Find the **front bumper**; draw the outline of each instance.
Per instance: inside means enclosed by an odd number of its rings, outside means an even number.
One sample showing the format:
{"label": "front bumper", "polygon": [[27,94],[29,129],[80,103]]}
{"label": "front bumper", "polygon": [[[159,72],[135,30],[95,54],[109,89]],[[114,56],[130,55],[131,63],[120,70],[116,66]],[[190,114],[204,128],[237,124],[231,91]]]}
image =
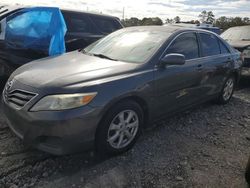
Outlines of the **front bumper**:
{"label": "front bumper", "polygon": [[69,110],[61,111],[52,111],[30,112],[24,109],[18,110],[14,109],[7,104],[3,100],[3,110],[7,119],[8,124],[14,133],[23,140],[25,145],[31,145],[41,150],[52,154],[59,155],[69,154],[70,153],[89,149],[94,146],[95,134],[97,126],[100,120],[100,116],[101,108],[94,108],[87,106],[81,108]]}

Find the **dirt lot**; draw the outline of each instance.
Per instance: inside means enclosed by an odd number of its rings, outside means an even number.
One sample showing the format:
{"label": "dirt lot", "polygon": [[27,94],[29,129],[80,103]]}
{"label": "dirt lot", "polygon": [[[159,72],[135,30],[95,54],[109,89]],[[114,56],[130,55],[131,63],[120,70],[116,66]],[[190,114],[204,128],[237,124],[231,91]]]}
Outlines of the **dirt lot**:
{"label": "dirt lot", "polygon": [[104,160],[98,160],[94,157],[92,152],[70,155],[71,156],[56,157],[45,153],[30,149],[24,147],[21,142],[8,128],[4,128],[5,122],[1,112],[0,115],[0,187],[50,187],[52,188],[85,187],[91,188],[98,187],[171,187],[180,188],[185,187],[238,188],[242,188],[246,187],[244,179],[244,170],[250,151],[250,83],[248,79],[241,83],[240,90],[236,92],[230,104],[224,106],[220,106],[208,103],[186,112],[167,119],[159,124],[155,129],[145,132],[134,148],[134,149],[123,155]]}

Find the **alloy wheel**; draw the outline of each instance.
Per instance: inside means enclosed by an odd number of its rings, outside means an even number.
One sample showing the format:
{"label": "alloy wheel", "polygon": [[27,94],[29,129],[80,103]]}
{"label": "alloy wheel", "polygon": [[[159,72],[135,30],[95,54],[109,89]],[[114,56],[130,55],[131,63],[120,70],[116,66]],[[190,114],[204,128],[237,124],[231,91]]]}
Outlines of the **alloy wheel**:
{"label": "alloy wheel", "polygon": [[225,101],[229,100],[232,95],[234,88],[234,80],[231,78],[229,78],[226,83],[223,91],[223,98]]}
{"label": "alloy wheel", "polygon": [[134,139],[135,138],[139,128],[139,120],[138,116],[136,112],[132,110],[126,110],[121,112],[112,120],[112,121],[109,127],[107,138],[107,140],[112,147],[116,149],[121,149],[129,145]]}

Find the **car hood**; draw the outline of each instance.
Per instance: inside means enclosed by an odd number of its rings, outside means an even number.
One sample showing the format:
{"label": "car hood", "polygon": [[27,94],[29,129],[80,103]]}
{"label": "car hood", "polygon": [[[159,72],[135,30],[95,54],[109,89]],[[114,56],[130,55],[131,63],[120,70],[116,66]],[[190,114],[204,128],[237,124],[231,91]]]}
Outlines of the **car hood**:
{"label": "car hood", "polygon": [[232,46],[237,49],[241,49],[246,48],[249,46],[250,46],[250,41],[246,41],[236,40],[238,41],[232,40],[227,40],[228,43]]}
{"label": "car hood", "polygon": [[18,69],[12,74],[11,79],[14,79],[26,85],[37,88],[50,87],[64,87],[76,85],[84,82],[97,81],[101,79],[114,76],[134,70],[138,65],[131,63],[110,60],[92,56],[86,55],[79,51],[75,51],[59,56],[46,58],[34,61],[23,66]]}

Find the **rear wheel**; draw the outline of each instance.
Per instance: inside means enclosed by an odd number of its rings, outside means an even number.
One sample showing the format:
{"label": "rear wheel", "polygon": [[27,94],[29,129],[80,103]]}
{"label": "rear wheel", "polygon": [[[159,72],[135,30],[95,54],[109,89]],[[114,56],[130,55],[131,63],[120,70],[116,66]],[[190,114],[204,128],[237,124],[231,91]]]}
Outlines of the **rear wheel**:
{"label": "rear wheel", "polygon": [[236,84],[235,78],[234,76],[230,76],[226,81],[224,85],[222,90],[218,99],[218,103],[221,104],[227,104],[230,100],[231,99],[234,92],[235,86],[235,82]]}
{"label": "rear wheel", "polygon": [[137,103],[133,101],[128,100],[123,102],[119,103],[115,106],[108,112],[99,126],[97,131],[96,138],[96,148],[98,153],[106,155],[123,153],[132,147],[135,143],[140,134],[143,122],[143,112],[141,108]]}
{"label": "rear wheel", "polygon": [[245,175],[245,178],[250,188],[250,157],[247,164]]}

